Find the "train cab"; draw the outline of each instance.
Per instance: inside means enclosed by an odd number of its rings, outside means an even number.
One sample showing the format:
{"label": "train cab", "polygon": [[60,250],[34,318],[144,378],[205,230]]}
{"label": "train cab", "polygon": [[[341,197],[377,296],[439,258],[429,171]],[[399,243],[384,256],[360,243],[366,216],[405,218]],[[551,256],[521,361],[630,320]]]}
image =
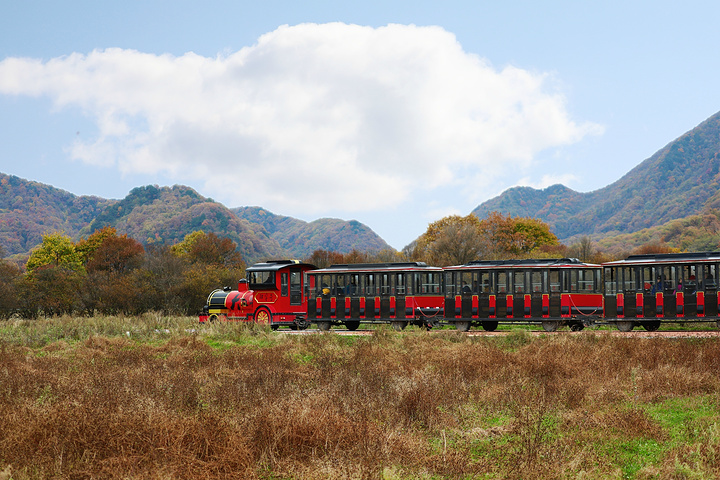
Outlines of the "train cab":
{"label": "train cab", "polygon": [[472,325],[480,325],[484,330],[494,331],[500,323],[524,323],[541,324],[544,330],[550,332],[557,330],[560,326],[567,325],[573,330],[580,330],[602,316],[601,265],[583,263],[576,259],[563,258],[559,259],[529,259],[496,261],[492,260],[477,260],[464,265],[444,268],[445,321],[456,326],[459,331],[467,331]]}
{"label": "train cab", "polygon": [[274,330],[283,325],[295,329],[306,329],[309,325],[307,318],[307,301],[305,285],[305,273],[316,268],[316,266],[295,260],[272,260],[255,264],[246,269],[247,278],[239,281],[237,291],[229,288],[215,290],[209,296],[200,318],[200,322],[220,320],[251,322],[270,325]]}
{"label": "train cab", "polygon": [[630,331],[636,326],[641,326],[649,331],[656,331],[663,323],[678,322],[718,322],[719,301],[717,289],[718,276],[720,265],[720,252],[697,252],[693,253],[632,255],[623,260],[603,264],[605,299],[605,321],[616,326],[620,331]]}
{"label": "train cab", "polygon": [[434,326],[442,319],[444,299],[442,293],[442,268],[428,266],[422,262],[403,262],[401,263],[341,264],[307,272],[308,298],[308,317],[310,321],[316,323],[319,329],[326,331],[333,325],[343,325],[349,330],[356,330],[361,323],[390,323],[396,331],[404,329],[409,323],[428,328]]}

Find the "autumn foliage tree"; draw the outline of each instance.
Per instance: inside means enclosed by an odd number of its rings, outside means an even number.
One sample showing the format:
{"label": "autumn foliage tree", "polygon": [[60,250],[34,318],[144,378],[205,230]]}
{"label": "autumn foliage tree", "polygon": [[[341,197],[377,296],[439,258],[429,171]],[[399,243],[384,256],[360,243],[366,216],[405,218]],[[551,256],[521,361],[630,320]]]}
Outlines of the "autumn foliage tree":
{"label": "autumn foliage tree", "polygon": [[136,313],[142,311],[140,305],[143,291],[137,279],[137,270],[143,265],[145,251],[142,245],[137,241],[124,235],[118,236],[116,230],[111,227],[105,227],[89,236],[87,240],[83,239],[76,245],[85,262],[85,267],[88,277],[83,290],[84,309],[89,313],[96,311],[104,313]]}
{"label": "autumn foliage tree", "polygon": [[4,253],[0,247],[0,318],[8,318],[19,308],[18,295],[18,282],[21,278],[21,269],[16,265],[3,259]]}
{"label": "autumn foliage tree", "polygon": [[[23,274],[0,262],[0,280],[11,279],[0,285],[0,316],[8,316],[18,312],[25,316],[50,315],[73,313],[135,314],[150,310],[179,314],[197,314],[209,293],[216,288],[234,285],[244,274],[245,265],[233,241],[200,231],[191,233],[181,242],[172,246],[157,245],[147,250],[136,240],[125,235],[118,235],[114,228],[106,227],[75,243],[63,233],[46,234],[43,238],[43,243],[34,249],[26,265],[27,273]],[[12,298],[21,300],[13,303]]]}
{"label": "autumn foliage tree", "polygon": [[[187,312],[196,313],[200,311],[208,294],[216,288],[227,286],[236,286],[239,279],[243,277],[246,266],[237,249],[237,245],[228,238],[221,238],[211,232],[195,231],[185,236],[184,240],[170,248],[170,253],[183,262],[183,271],[181,277],[172,285],[171,290],[176,292],[177,308]],[[205,292],[200,296],[195,292]]]}
{"label": "autumn foliage tree", "polygon": [[411,258],[442,266],[457,264],[463,264],[476,259],[490,259],[513,258],[527,256],[543,247],[560,244],[557,237],[551,232],[548,225],[539,220],[531,218],[505,216],[497,212],[493,212],[481,221],[473,214],[463,217],[456,215],[448,216],[430,224],[427,230],[417,241],[414,249],[408,253]]}
{"label": "autumn foliage tree", "polygon": [[442,266],[462,264],[483,257],[485,252],[490,248],[487,237],[483,233],[480,221],[477,216],[471,214],[463,217],[456,215],[448,216],[430,224],[427,230],[418,240],[411,254],[412,259],[422,260],[434,265]]}
{"label": "autumn foliage tree", "polygon": [[19,290],[21,301],[21,307],[28,315],[33,316],[41,312],[47,315],[55,315],[69,313],[81,307],[81,287],[86,275],[81,257],[70,237],[60,232],[48,234],[43,235],[42,243],[32,251],[26,265],[27,274],[19,284]]}

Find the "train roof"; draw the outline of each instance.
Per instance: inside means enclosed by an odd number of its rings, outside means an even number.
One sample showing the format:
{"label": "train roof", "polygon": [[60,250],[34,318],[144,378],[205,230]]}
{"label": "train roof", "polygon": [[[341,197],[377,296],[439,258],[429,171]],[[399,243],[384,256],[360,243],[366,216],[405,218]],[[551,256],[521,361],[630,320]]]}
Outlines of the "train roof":
{"label": "train roof", "polygon": [[419,270],[426,271],[426,270],[441,271],[442,269],[438,267],[429,266],[423,262],[390,262],[386,263],[368,263],[346,264],[335,264],[325,268],[317,270],[312,273],[332,273],[354,271],[360,272],[379,271],[415,271]]}
{"label": "train roof", "polygon": [[254,264],[246,269],[247,272],[254,271],[274,271],[282,269],[287,267],[294,266],[303,266],[308,267],[311,269],[318,269],[315,265],[302,262],[298,260],[267,260],[269,261]]}
{"label": "train roof", "polygon": [[536,268],[559,267],[573,267],[577,268],[584,267],[597,268],[601,265],[585,263],[576,258],[546,258],[544,259],[523,259],[501,260],[475,260],[462,265],[447,267],[445,269],[480,268]]}
{"label": "train roof", "polygon": [[696,252],[672,253],[630,255],[626,259],[616,261],[603,263],[603,266],[617,266],[633,264],[650,264],[673,263],[687,263],[720,262],[720,252],[715,251],[713,252]]}

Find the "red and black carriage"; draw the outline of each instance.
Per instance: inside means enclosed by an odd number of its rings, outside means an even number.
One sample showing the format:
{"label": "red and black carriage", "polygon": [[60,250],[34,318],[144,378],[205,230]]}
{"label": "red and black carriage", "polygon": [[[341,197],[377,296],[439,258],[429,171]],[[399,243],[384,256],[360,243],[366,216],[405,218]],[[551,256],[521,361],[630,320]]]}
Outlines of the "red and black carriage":
{"label": "red and black carriage", "polygon": [[442,268],[428,266],[420,261],[399,263],[349,264],[333,265],[327,268],[307,272],[308,296],[308,319],[317,325],[320,330],[326,331],[333,325],[343,325],[349,330],[356,330],[361,323],[389,323],[397,330],[402,330],[409,324],[431,328],[442,320],[444,301],[442,290]]}
{"label": "red and black carriage", "polygon": [[631,255],[624,260],[603,263],[605,288],[605,321],[616,326],[620,331],[630,331],[636,326],[641,326],[650,331],[657,330],[663,323],[676,322],[718,322],[719,300],[717,286],[718,270],[720,266],[720,252],[698,252],[691,253]]}
{"label": "red and black carriage", "polygon": [[478,325],[489,331],[495,330],[499,323],[526,323],[541,324],[546,331],[554,331],[566,324],[573,330],[579,330],[602,316],[603,298],[601,290],[601,265],[583,263],[576,259],[563,258],[557,259],[489,260],[473,261],[464,265],[444,268],[445,304],[445,321],[454,325],[459,331],[467,331],[472,325]]}
{"label": "red and black carriage", "polygon": [[270,325],[274,329],[284,325],[294,329],[304,329],[308,327],[306,290],[305,285],[305,273],[316,268],[316,266],[294,260],[274,260],[255,264],[246,269],[247,278],[239,281],[237,290],[232,290],[228,287],[213,291],[209,296],[200,318],[200,322],[220,320],[251,322]]}

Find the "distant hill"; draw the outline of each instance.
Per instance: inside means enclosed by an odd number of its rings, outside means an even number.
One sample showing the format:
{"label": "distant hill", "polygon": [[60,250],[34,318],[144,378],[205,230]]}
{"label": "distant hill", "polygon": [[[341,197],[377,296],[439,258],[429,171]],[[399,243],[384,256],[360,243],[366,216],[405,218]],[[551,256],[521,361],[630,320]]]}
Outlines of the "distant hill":
{"label": "distant hill", "polygon": [[253,261],[264,258],[283,256],[282,250],[276,241],[272,240],[262,228],[258,228],[239,218],[225,206],[201,196],[192,188],[177,185],[172,187],[144,186],[135,188],[123,200],[115,202],[99,214],[81,233],[87,235],[105,226],[111,226],[146,245],[157,244],[173,244],[182,240],[187,234],[197,230],[228,237],[238,244],[238,249],[246,261]]}
{"label": "distant hill", "polygon": [[239,217],[264,227],[272,239],[276,240],[284,250],[296,258],[305,258],[310,256],[312,252],[318,249],[347,253],[355,249],[362,251],[376,251],[392,248],[369,227],[355,220],[347,221],[337,219],[325,218],[307,222],[290,217],[277,215],[259,207],[240,207],[232,209]]}
{"label": "distant hill", "polygon": [[718,251],[720,240],[720,210],[712,209],[709,212],[673,220],[661,225],[639,230],[635,232],[605,237],[598,240],[597,244],[601,251],[619,258],[624,254],[630,253],[635,248],[650,244],[663,245],[679,249],[683,251]]}
{"label": "distant hill", "polygon": [[542,190],[525,187],[513,188],[475,208],[472,212],[481,218],[494,211],[515,216],[527,216],[541,219],[550,225],[554,233],[562,240],[579,235],[592,235],[597,238],[632,232],[720,208],[720,113],[717,113],[693,129],[669,144],[612,184],[593,192],[579,193],[561,185],[555,185]]}
{"label": "distant hill", "polygon": [[257,207],[244,207],[232,210],[199,194],[191,188],[184,186],[162,187],[152,185],[134,188],[123,200],[109,200],[96,197],[79,197],[60,189],[10,175],[0,174],[0,244],[8,255],[25,254],[41,242],[43,233],[62,231],[76,241],[100,228],[111,226],[146,245],[176,243],[193,231],[200,230],[231,238],[247,263],[279,257],[306,258],[317,248],[347,252],[355,248],[361,251],[372,251],[390,247],[368,227],[358,222],[333,219],[323,219],[308,223],[294,218],[275,215]]}
{"label": "distant hill", "polygon": [[42,241],[42,235],[47,232],[63,231],[71,237],[76,237],[82,228],[91,222],[109,205],[115,201],[89,196],[76,196],[66,191],[47,185],[23,179],[16,176],[0,173],[0,243],[8,255],[28,252]]}

